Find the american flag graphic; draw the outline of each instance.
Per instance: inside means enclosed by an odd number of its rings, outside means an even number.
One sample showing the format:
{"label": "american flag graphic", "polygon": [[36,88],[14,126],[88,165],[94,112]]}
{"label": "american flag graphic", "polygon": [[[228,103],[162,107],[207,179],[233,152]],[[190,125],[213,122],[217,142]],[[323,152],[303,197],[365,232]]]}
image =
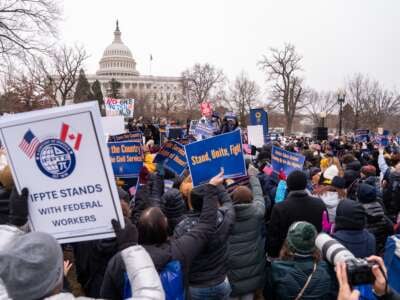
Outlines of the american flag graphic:
{"label": "american flag graphic", "polygon": [[39,143],[39,139],[34,135],[30,129],[25,133],[25,134],[20,144],[19,143],[19,147],[30,159],[34,155],[36,148],[37,147]]}

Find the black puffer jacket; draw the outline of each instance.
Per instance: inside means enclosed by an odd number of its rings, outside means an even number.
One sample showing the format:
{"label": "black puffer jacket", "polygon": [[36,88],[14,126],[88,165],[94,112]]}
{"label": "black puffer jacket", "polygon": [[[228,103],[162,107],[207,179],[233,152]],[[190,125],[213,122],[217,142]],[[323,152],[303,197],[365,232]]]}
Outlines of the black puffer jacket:
{"label": "black puffer jacket", "polygon": [[375,201],[376,202],[364,203],[362,205],[366,211],[367,219],[366,229],[374,235],[376,240],[376,250],[378,254],[383,253],[384,247],[388,236],[393,234],[393,223],[385,216],[383,208],[379,202]]}
{"label": "black puffer jacket", "polygon": [[349,199],[356,200],[356,192],[358,188],[359,179],[360,177],[361,163],[357,160],[356,160],[346,165],[346,168],[344,172],[345,185],[347,190],[347,196]]}
{"label": "black puffer jacket", "polygon": [[[194,259],[190,268],[189,277],[189,285],[195,287],[209,287],[219,284],[225,280],[228,270],[227,259],[228,261],[228,238],[232,228],[235,218],[235,211],[229,195],[222,187],[219,190],[218,196],[221,206],[218,210],[216,227],[216,231],[209,238],[208,243],[204,250]],[[193,227],[199,223],[200,217],[200,212],[194,212],[188,215],[176,226],[173,237],[178,238],[191,231]]]}
{"label": "black puffer jacket", "polygon": [[10,191],[9,191],[2,187],[0,187],[0,225],[2,224],[6,224],[8,223],[9,215],[9,201]]}

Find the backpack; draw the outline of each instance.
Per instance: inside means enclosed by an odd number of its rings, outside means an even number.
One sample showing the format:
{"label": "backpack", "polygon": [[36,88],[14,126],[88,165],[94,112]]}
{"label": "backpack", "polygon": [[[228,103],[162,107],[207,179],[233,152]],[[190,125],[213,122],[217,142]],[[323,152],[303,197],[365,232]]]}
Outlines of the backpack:
{"label": "backpack", "polygon": [[[169,262],[159,274],[160,278],[165,294],[165,300],[184,300],[185,298],[184,288],[183,281],[183,275],[181,265],[179,261],[175,260]],[[128,299],[132,297],[132,291],[130,282],[126,272],[124,272],[124,282],[123,299]]]}
{"label": "backpack", "polygon": [[400,177],[392,175],[390,169],[384,174],[384,178],[387,182],[387,186],[383,192],[383,200],[385,207],[387,213],[393,222],[396,222],[397,215],[400,210]]}
{"label": "backpack", "polygon": [[393,235],[387,239],[385,247],[384,258],[385,265],[387,269],[388,283],[389,286],[398,293],[400,292],[400,279],[399,281],[400,275],[400,235]]}

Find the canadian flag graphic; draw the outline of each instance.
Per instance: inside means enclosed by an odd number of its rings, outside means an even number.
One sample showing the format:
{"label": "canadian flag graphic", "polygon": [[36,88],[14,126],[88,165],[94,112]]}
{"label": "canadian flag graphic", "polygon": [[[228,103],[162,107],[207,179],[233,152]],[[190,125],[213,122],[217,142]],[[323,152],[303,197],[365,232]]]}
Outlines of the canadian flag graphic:
{"label": "canadian flag graphic", "polygon": [[73,132],[68,124],[63,123],[62,125],[60,137],[61,140],[70,144],[75,150],[79,150],[82,138],[82,134],[78,132]]}

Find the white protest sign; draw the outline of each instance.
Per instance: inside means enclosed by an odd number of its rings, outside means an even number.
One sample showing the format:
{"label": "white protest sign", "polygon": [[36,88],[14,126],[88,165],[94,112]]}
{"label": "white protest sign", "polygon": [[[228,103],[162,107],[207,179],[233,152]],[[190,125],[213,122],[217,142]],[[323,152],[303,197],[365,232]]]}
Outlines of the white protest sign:
{"label": "white protest sign", "polygon": [[249,145],[252,145],[258,148],[262,147],[264,144],[264,136],[263,125],[250,125],[252,126],[247,126],[248,142]]}
{"label": "white protest sign", "polygon": [[111,223],[111,219],[116,219],[124,225],[120,202],[114,178],[108,151],[101,124],[98,106],[96,102],[87,103],[18,114],[0,121],[0,137],[7,151],[8,157],[16,187],[20,191],[26,186],[29,190],[29,197],[28,202],[30,226],[32,230],[46,232],[54,236],[60,243],[64,243],[109,238],[115,236]]}
{"label": "white protest sign", "polygon": [[101,120],[103,127],[104,134],[109,135],[117,135],[123,133],[125,133],[124,118],[123,116],[114,116],[112,117],[102,117]]}
{"label": "white protest sign", "polygon": [[134,109],[134,99],[121,99],[109,98],[105,98],[104,100],[106,112],[106,116],[118,116],[129,117],[133,117]]}

